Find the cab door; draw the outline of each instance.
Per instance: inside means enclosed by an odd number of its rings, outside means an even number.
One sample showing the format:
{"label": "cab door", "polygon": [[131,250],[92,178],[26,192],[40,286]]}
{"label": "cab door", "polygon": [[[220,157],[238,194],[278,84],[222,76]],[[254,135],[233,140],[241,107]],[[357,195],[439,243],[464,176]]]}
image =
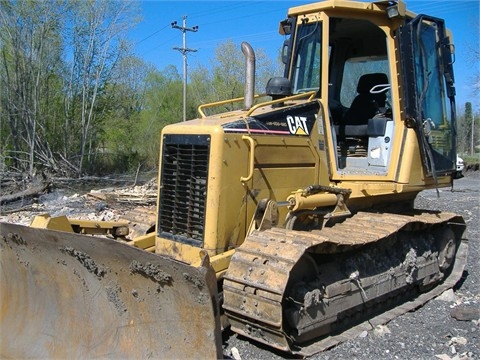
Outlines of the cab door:
{"label": "cab door", "polygon": [[455,171],[456,145],[455,94],[452,53],[452,46],[446,32],[443,20],[423,15],[419,15],[400,29],[400,43],[402,67],[404,71],[402,72],[407,119],[406,125],[415,129],[418,138],[423,165],[426,175],[431,177]]}

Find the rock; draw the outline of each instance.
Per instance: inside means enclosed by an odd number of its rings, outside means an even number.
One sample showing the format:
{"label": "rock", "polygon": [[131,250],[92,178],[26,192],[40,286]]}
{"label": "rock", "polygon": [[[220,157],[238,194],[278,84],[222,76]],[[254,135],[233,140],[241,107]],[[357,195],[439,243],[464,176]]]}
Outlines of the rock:
{"label": "rock", "polygon": [[450,315],[457,320],[462,321],[469,321],[476,320],[480,319],[480,308],[477,304],[477,306],[471,305],[461,305],[451,310]]}
{"label": "rock", "polygon": [[434,356],[437,358],[443,360],[451,360],[450,356],[449,356],[446,354],[438,354]]}
{"label": "rock", "polygon": [[106,209],[108,206],[106,202],[100,201],[101,202],[97,202],[94,206],[96,211],[99,212],[100,212]]}
{"label": "rock", "polygon": [[368,336],[368,332],[365,330],[361,332],[358,337],[363,338],[367,337]]}
{"label": "rock", "polygon": [[237,348],[236,347],[232,347],[231,349],[232,357],[236,360],[241,360],[241,357]]}
{"label": "rock", "polygon": [[453,289],[448,289],[450,290],[447,290],[437,297],[436,300],[447,302],[454,302],[456,299],[455,293],[454,293]]}
{"label": "rock", "polygon": [[390,334],[391,332],[387,326],[383,325],[377,325],[374,330],[374,334],[378,337],[382,337],[386,334]]}
{"label": "rock", "polygon": [[465,345],[467,343],[467,339],[459,336],[460,337],[452,337],[449,342],[449,345]]}
{"label": "rock", "polygon": [[104,211],[101,215],[101,220],[104,221],[115,221],[116,216],[115,215],[113,211]]}

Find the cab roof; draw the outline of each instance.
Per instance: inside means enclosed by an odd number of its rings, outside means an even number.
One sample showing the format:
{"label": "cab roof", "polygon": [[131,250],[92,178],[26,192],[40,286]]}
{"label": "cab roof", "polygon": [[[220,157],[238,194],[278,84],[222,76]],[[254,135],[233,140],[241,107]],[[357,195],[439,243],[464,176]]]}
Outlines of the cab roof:
{"label": "cab roof", "polygon": [[403,17],[407,15],[410,17],[415,17],[415,14],[406,10],[405,3],[401,0],[394,2],[392,1],[384,1],[366,2],[346,0],[325,0],[327,1],[322,1],[294,7],[290,8],[287,15],[291,17],[298,15],[334,9],[343,9],[351,11],[357,11],[361,12],[364,11],[385,12],[387,7],[391,6],[395,3],[398,5],[399,15]]}

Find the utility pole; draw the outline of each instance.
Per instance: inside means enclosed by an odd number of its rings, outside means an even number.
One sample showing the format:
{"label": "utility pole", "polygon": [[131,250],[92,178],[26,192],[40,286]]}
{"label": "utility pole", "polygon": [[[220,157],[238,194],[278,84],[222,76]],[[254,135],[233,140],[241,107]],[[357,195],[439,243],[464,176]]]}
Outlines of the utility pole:
{"label": "utility pole", "polygon": [[186,91],[187,83],[187,54],[190,52],[196,52],[196,49],[191,49],[186,47],[186,31],[197,32],[198,30],[198,25],[191,28],[186,27],[186,22],[187,16],[183,16],[183,22],[182,26],[177,25],[177,22],[175,21],[171,23],[172,28],[181,30],[183,34],[183,48],[175,47],[172,49],[177,50],[183,55],[183,121],[186,121],[186,110],[187,94],[186,96],[187,90]]}
{"label": "utility pole", "polygon": [[471,138],[470,155],[473,156],[474,156],[475,152],[475,141],[474,143],[475,135],[475,114],[472,108],[472,113],[471,132]]}

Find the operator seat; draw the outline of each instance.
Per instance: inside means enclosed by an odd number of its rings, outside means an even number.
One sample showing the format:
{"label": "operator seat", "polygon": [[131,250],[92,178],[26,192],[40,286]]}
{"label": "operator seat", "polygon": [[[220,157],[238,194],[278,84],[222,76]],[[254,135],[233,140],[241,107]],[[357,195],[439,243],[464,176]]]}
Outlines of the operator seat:
{"label": "operator seat", "polygon": [[385,107],[386,97],[385,92],[374,94],[370,93],[370,90],[376,85],[385,84],[389,84],[388,77],[383,73],[372,73],[370,74],[365,74],[361,76],[358,82],[357,89],[358,94],[353,101],[350,107],[346,112],[343,119],[343,125],[366,125],[369,119],[373,118],[379,111],[379,108]]}

